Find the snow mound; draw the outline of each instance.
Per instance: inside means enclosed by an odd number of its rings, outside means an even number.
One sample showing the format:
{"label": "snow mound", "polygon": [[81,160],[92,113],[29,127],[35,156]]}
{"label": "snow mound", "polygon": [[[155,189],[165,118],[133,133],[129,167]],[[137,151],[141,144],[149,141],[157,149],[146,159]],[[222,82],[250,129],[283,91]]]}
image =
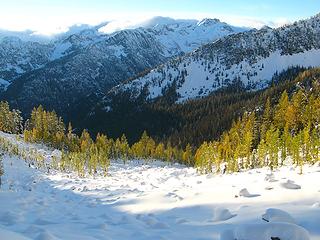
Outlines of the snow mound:
{"label": "snow mound", "polygon": [[183,218],[179,218],[176,220],[176,224],[181,224],[188,223],[188,220]]}
{"label": "snow mound", "polygon": [[227,230],[222,233],[219,240],[236,240],[234,239],[243,240],[269,240],[273,239],[288,240],[310,240],[308,232],[303,228],[294,224],[288,223],[268,223],[264,224],[253,224],[243,225],[238,227],[233,230]]}
{"label": "snow mound", "polygon": [[5,225],[9,226],[14,225],[23,221],[24,219],[22,215],[20,214],[19,214],[9,211],[5,212],[0,218],[0,222],[1,222]]}
{"label": "snow mound", "polygon": [[255,197],[261,196],[258,194],[253,194],[249,193],[249,191],[245,188],[241,190],[240,189],[239,196],[250,198]]}
{"label": "snow mound", "polygon": [[301,186],[297,184],[293,181],[292,180],[288,180],[287,182],[281,184],[282,187],[288,189],[296,190],[301,189]]}
{"label": "snow mound", "polygon": [[60,240],[48,232],[46,231],[41,233],[34,239],[37,240]]}
{"label": "snow mound", "polygon": [[32,240],[19,234],[14,232],[12,232],[8,230],[6,230],[2,228],[0,228],[0,236],[1,240]]}
{"label": "snow mound", "polygon": [[268,174],[266,174],[265,181],[270,182],[275,182],[279,180],[276,180],[274,174],[272,173]]}
{"label": "snow mound", "polygon": [[230,219],[236,216],[236,214],[231,214],[231,213],[228,209],[222,208],[216,208],[214,211],[213,220],[214,222],[219,221],[225,221]]}
{"label": "snow mound", "polygon": [[169,225],[163,222],[157,222],[151,226],[155,229],[165,229],[169,228]]}
{"label": "snow mound", "polygon": [[54,224],[54,222],[49,221],[45,219],[39,218],[35,220],[34,223],[34,224],[39,225],[45,225]]}
{"label": "snow mound", "polygon": [[282,222],[295,224],[296,222],[294,218],[288,213],[282,210],[273,208],[269,208],[271,209],[267,209],[265,214],[262,215],[262,219],[268,222]]}

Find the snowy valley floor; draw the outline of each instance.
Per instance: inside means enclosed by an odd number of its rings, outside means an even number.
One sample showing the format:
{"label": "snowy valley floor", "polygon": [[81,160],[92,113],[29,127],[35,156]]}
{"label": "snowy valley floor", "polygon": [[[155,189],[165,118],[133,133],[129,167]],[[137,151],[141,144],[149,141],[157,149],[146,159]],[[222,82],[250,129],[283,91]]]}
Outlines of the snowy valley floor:
{"label": "snowy valley floor", "polygon": [[[70,175],[57,172],[48,173],[32,168],[19,158],[6,156],[3,161],[5,173],[0,193],[0,240],[31,239],[43,240],[62,239],[78,240],[85,239],[172,239],[231,240],[235,239],[252,240],[271,240],[270,234],[281,234],[281,240],[308,240],[306,229],[311,239],[320,239],[320,166],[305,167],[303,176],[298,174],[298,169],[282,168],[271,175],[269,170],[261,169],[230,175],[198,175],[194,169],[183,167],[179,165],[167,166],[163,163],[156,162],[145,165],[137,161],[124,165],[119,162],[113,162],[107,178],[100,177],[83,179]],[[262,219],[262,215],[270,208],[280,209],[284,211],[270,209],[263,217],[267,222]]]}

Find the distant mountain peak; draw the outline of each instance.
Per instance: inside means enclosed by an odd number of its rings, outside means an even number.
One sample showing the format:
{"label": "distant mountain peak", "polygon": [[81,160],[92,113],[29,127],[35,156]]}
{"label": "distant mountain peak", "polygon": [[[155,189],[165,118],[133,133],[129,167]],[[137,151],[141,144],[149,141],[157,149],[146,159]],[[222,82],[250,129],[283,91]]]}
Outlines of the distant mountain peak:
{"label": "distant mountain peak", "polygon": [[204,18],[204,19],[199,22],[198,21],[198,26],[203,26],[201,25],[206,26],[208,26],[213,25],[218,23],[222,23],[221,22],[219,19],[213,18],[215,19],[208,18]]}
{"label": "distant mountain peak", "polygon": [[270,26],[266,25],[265,25],[261,27],[261,30],[272,30],[272,28]]}
{"label": "distant mountain peak", "polygon": [[143,22],[137,25],[140,27],[147,28],[160,28],[165,26],[169,26],[179,24],[195,24],[197,21],[193,19],[175,19],[168,17],[157,16]]}

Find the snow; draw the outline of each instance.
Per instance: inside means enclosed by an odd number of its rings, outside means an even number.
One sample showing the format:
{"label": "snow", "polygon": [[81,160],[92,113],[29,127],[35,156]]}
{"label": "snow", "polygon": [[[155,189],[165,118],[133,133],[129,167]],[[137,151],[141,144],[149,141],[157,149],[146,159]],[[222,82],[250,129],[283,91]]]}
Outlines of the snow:
{"label": "snow", "polygon": [[266,213],[262,215],[262,219],[268,222],[284,222],[289,223],[296,224],[296,222],[290,214],[286,212],[279,209],[269,208],[271,209],[267,209]]}
{"label": "snow", "polygon": [[[251,64],[246,60],[234,65],[229,69],[225,69],[217,64],[217,68],[222,70],[225,76],[228,75],[228,79],[232,80],[236,78],[240,79],[246,87],[249,83],[247,76],[250,75],[250,82],[257,85],[257,89],[264,88],[271,80],[274,74],[277,72],[279,73],[291,67],[297,66],[306,67],[315,67],[320,66],[320,49],[313,49],[302,53],[290,55],[281,55],[279,51],[271,53],[269,57],[265,58],[260,58],[255,64]],[[210,73],[206,68],[206,67],[197,62],[193,62],[186,67],[187,72],[189,73],[184,83],[177,91],[181,96],[178,102],[181,102],[201,96],[206,96],[218,88],[213,86],[216,76],[216,72]],[[203,95],[198,94],[202,88]]]}
{"label": "snow", "polygon": [[287,189],[291,189],[293,190],[297,189],[301,189],[301,186],[297,184],[293,183],[295,182],[291,180],[288,180],[284,183],[282,183],[282,186]]}
{"label": "snow", "polygon": [[189,19],[174,19],[166,17],[156,17],[134,24],[129,21],[113,21],[98,30],[101,32],[111,34],[118,31],[126,29],[134,29],[143,28],[155,37],[165,48],[165,56],[170,57],[184,53],[190,52],[204,44],[210,43],[222,37],[247,30],[246,28],[235,27],[222,22],[216,19],[205,19],[199,22],[197,20]]}
{"label": "snow", "polygon": [[8,81],[1,78],[0,79],[0,88],[2,88],[5,92],[6,90],[11,83]]}
{"label": "snow", "polygon": [[110,49],[113,53],[114,56],[118,58],[124,57],[128,56],[127,55],[124,50],[124,47],[122,46],[112,45],[114,46],[109,46],[108,49]]}
{"label": "snow", "polygon": [[19,74],[23,74],[25,72],[21,67],[10,64],[12,63],[7,63],[7,65],[5,69],[5,70],[10,71],[12,70]]}
{"label": "snow", "polygon": [[30,240],[30,238],[24,237],[24,236],[14,232],[6,230],[2,228],[0,228],[0,235],[1,239],[8,240]]}
{"label": "snow", "polygon": [[257,194],[253,194],[249,193],[249,191],[245,188],[241,190],[240,189],[239,196],[249,198],[255,197],[259,197],[261,195]]}
{"label": "snow", "polygon": [[[0,191],[0,239],[8,240],[33,239],[45,240],[68,239],[156,239],[249,240],[269,240],[273,237],[278,237],[282,240],[320,240],[320,182],[315,180],[320,178],[320,165],[304,166],[302,175],[298,174],[301,170],[290,167],[282,167],[271,174],[269,169],[265,168],[227,175],[199,175],[195,169],[175,164],[171,165],[162,162],[154,161],[147,163],[138,160],[130,161],[126,166],[120,161],[113,161],[107,177],[98,176],[81,178],[74,174],[44,169],[39,169],[34,165],[30,165],[18,157],[5,155],[3,160],[5,172]],[[0,134],[10,141],[19,143],[20,147],[27,149],[34,148],[48,160],[54,155],[59,155],[59,151],[51,150],[40,145],[26,144],[17,136]],[[290,180],[302,187],[294,190],[283,188],[282,184]],[[239,192],[244,189],[250,195],[255,194],[255,197],[240,197]]]}
{"label": "snow", "polygon": [[235,240],[233,239],[242,240],[271,240],[276,238],[283,240],[310,240],[309,235],[307,231],[301,227],[293,224],[285,223],[272,223],[270,224],[251,224],[238,227],[233,231],[227,231],[222,234],[221,240]]}
{"label": "snow", "polygon": [[[207,64],[203,64],[203,61],[199,61],[189,58],[184,58],[180,64],[176,67],[169,64],[162,66],[143,77],[136,79],[129,83],[117,86],[116,90],[130,90],[134,89],[139,93],[146,85],[149,90],[149,99],[153,99],[163,95],[163,90],[173,83],[168,78],[171,73],[173,79],[179,79],[180,83],[176,90],[179,95],[178,103],[180,103],[188,100],[206,96],[220,88],[228,85],[227,80],[230,84],[234,79],[238,79],[246,86],[250,86],[254,89],[263,89],[268,85],[276,72],[280,73],[288,68],[297,66],[304,67],[316,67],[320,66],[320,49],[313,49],[299,53],[290,55],[281,55],[280,51],[273,52],[267,57],[258,57],[257,62],[253,64],[246,59],[238,64],[234,64],[229,69],[218,61],[210,63],[212,71],[208,68]],[[184,81],[181,81],[181,72],[187,71]],[[217,77],[222,83],[218,86],[216,81]]]}
{"label": "snow", "polygon": [[67,41],[68,42],[63,42],[59,44],[58,43],[54,50],[50,58],[50,60],[54,60],[58,59],[62,57],[66,54],[67,50],[72,47],[72,44],[71,43]]}
{"label": "snow", "polygon": [[220,20],[205,19],[199,22],[195,20],[176,20],[171,19],[167,20],[159,21],[152,22],[152,29],[156,34],[157,39],[166,47],[168,56],[172,56],[172,53],[175,52],[178,54],[177,49],[185,53],[190,52],[204,44],[211,43],[215,41],[220,38],[224,37],[228,35],[245,31],[247,29],[231,26],[219,21]]}

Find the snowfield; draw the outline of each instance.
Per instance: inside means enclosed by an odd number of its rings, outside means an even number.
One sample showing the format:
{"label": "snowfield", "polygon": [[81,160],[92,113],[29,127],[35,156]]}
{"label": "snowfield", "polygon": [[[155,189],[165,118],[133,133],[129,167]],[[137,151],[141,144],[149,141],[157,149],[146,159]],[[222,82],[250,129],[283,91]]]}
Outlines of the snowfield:
{"label": "snowfield", "polygon": [[[144,164],[140,161],[132,161],[125,165],[118,161],[112,162],[108,177],[96,177],[78,178],[76,175],[38,169],[18,158],[5,155],[3,159],[5,173],[0,191],[0,240],[15,240],[34,239],[38,240],[75,239],[175,239],[228,240],[297,240],[320,239],[320,165],[306,166],[303,175],[298,175],[299,169],[284,167],[271,174],[269,169],[260,169],[229,175],[199,175],[196,170],[179,165],[170,165],[159,162]],[[48,153],[46,148],[43,152]]]}

